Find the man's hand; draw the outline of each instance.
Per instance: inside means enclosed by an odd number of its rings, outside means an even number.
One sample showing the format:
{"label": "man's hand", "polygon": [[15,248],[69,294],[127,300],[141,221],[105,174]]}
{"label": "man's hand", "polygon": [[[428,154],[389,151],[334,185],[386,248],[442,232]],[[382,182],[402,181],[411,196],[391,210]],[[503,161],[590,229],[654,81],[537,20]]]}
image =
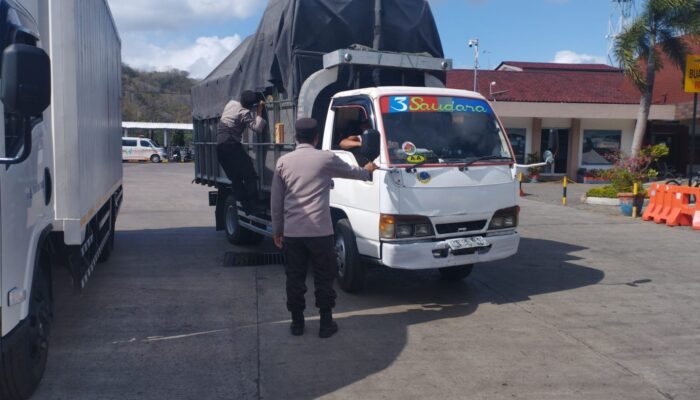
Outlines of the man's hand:
{"label": "man's hand", "polygon": [[256,115],[262,117],[263,112],[265,107],[265,103],[262,101],[258,103],[256,111]]}
{"label": "man's hand", "polygon": [[282,249],[283,243],[283,235],[281,234],[275,234],[273,237],[273,239],[274,243],[277,248]]}
{"label": "man's hand", "polygon": [[374,162],[369,162],[364,166],[364,170],[365,169],[371,174],[376,170],[379,168]]}

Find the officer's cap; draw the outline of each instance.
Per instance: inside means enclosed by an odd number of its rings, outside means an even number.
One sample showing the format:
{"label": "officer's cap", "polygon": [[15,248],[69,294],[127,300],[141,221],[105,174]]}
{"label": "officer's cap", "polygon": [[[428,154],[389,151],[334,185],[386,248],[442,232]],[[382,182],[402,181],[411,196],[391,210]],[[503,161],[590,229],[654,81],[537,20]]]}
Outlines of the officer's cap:
{"label": "officer's cap", "polygon": [[308,143],[314,140],[317,134],[317,127],[318,125],[316,120],[312,118],[302,118],[297,120],[295,126],[296,136],[298,141],[304,143]]}

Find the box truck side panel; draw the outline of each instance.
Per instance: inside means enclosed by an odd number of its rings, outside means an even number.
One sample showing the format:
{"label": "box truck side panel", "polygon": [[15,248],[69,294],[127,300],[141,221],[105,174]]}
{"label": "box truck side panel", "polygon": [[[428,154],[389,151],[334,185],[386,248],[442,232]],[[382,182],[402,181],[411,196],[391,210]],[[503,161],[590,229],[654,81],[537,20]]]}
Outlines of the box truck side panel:
{"label": "box truck side panel", "polygon": [[84,227],[121,185],[122,177],[121,144],[121,107],[120,103],[121,67],[121,42],[108,6],[104,0],[68,0],[59,2],[50,2],[50,17],[51,55],[54,62],[53,80],[55,97],[52,103],[52,119],[55,148],[56,194],[55,211],[58,230],[63,230],[66,244],[73,245],[81,244],[85,233]]}

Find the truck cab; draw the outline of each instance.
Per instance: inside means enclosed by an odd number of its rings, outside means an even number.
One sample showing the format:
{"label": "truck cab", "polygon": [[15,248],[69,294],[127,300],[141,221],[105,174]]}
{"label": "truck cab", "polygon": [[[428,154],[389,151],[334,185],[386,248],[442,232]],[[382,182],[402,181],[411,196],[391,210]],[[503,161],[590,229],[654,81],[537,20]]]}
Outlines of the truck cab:
{"label": "truck cab", "polygon": [[[332,99],[326,120],[322,148],[333,152],[349,164],[362,165],[367,162],[365,141],[380,145],[373,151],[380,155],[373,160],[380,168],[369,183],[335,178],[331,196],[331,206],[336,226],[336,247],[338,254],[338,279],[343,288],[351,291],[361,288],[366,262],[401,269],[439,269],[445,277],[461,279],[469,274],[473,264],[505,258],[516,253],[519,245],[516,167],[513,152],[501,123],[486,99],[474,92],[437,88],[413,87],[378,87],[337,93]],[[342,149],[340,143],[344,137],[353,134],[346,129],[357,126],[360,120],[368,127],[360,136],[364,145],[359,151]]]}

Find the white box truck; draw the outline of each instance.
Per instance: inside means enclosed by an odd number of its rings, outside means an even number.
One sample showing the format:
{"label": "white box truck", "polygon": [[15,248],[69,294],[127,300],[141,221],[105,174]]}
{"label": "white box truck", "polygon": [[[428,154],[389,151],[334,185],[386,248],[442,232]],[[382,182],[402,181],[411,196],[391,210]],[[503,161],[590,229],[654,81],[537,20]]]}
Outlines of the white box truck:
{"label": "white box truck", "polygon": [[0,116],[0,203],[0,310],[1,315],[0,362],[0,398],[4,400],[24,399],[30,397],[41,379],[47,358],[52,311],[52,287],[51,266],[59,264],[69,268],[76,291],[84,286],[97,262],[108,257],[113,246],[115,221],[122,198],[121,123],[120,92],[121,42],[106,0],[0,0],[0,51],[1,55]]}

